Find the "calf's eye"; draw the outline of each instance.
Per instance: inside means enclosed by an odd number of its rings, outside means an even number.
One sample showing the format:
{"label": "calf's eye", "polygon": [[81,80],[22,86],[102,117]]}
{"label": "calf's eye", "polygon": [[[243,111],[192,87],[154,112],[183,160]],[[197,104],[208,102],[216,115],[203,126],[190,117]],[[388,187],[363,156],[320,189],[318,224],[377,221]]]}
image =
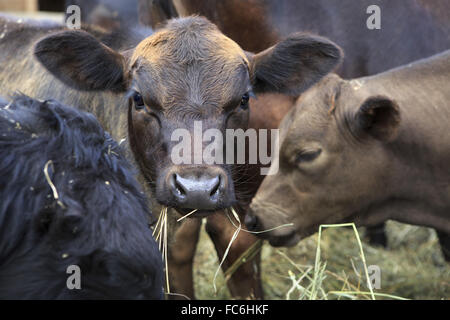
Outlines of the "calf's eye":
{"label": "calf's eye", "polygon": [[296,163],[303,163],[310,162],[314,160],[321,154],[322,150],[320,149],[316,150],[310,151],[303,151],[298,153],[296,157]]}
{"label": "calf's eye", "polygon": [[250,94],[249,93],[245,93],[242,98],[240,103],[240,107],[245,110],[248,109],[249,105]]}
{"label": "calf's eye", "polygon": [[135,109],[137,110],[141,110],[145,108],[145,104],[144,103],[143,98],[140,93],[136,92],[135,92],[132,97],[135,105]]}

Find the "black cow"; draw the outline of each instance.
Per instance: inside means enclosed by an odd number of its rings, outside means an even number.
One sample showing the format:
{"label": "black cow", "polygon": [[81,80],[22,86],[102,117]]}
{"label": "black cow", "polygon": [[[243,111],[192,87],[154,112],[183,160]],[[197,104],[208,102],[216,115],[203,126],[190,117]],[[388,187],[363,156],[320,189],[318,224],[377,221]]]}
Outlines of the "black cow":
{"label": "black cow", "polygon": [[[161,256],[147,224],[150,213],[143,195],[118,145],[102,128],[93,115],[62,105],[55,101],[39,101],[20,94],[10,103],[0,102],[0,299],[161,299],[163,295],[163,268]],[[81,289],[68,289],[67,283],[72,273],[70,266],[78,266],[81,273]]]}

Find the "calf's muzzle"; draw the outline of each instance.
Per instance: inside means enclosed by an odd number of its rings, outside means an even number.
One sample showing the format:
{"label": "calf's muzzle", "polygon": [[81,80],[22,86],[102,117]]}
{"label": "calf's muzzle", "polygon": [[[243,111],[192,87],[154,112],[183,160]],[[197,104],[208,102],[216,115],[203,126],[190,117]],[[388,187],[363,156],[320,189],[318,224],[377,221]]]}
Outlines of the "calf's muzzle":
{"label": "calf's muzzle", "polygon": [[197,209],[200,211],[212,211],[225,208],[231,205],[230,196],[230,191],[228,187],[228,178],[225,172],[220,168],[186,168],[180,167],[169,172],[166,178],[166,185],[172,197],[176,209]]}
{"label": "calf's muzzle", "polygon": [[[248,231],[255,232],[258,237],[262,239],[268,240],[271,245],[275,247],[284,246],[288,247],[293,246],[298,243],[300,239],[295,230],[293,226],[282,226],[282,223],[276,224],[266,225],[252,207],[250,207],[246,214],[244,222],[246,227]],[[270,214],[269,209],[263,213],[266,214]]]}

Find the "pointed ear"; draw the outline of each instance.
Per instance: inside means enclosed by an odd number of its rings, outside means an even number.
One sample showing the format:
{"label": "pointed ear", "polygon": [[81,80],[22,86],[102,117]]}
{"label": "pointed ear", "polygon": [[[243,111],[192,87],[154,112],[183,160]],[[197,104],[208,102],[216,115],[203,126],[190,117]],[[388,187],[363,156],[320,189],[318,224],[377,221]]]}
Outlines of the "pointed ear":
{"label": "pointed ear", "polygon": [[263,93],[267,92],[280,93],[297,96],[303,92],[333,70],[338,65],[342,58],[343,54],[342,50],[335,44],[329,40],[318,36],[313,36],[301,33],[295,33],[290,36],[276,45],[262,52],[252,56],[250,66],[253,78],[253,86],[255,92]]}
{"label": "pointed ear", "polygon": [[83,31],[66,31],[48,36],[39,41],[34,48],[35,57],[42,63],[47,70],[64,83],[69,86],[79,90],[91,91],[108,90],[116,92],[122,92],[127,90],[130,81],[128,73],[126,60],[124,56],[101,43],[91,35]]}
{"label": "pointed ear", "polygon": [[400,112],[397,103],[387,97],[379,96],[375,96],[367,99],[360,107],[356,113],[355,117],[356,121],[356,127],[360,133],[367,134],[378,140],[385,142],[392,141],[397,136],[400,119]]}

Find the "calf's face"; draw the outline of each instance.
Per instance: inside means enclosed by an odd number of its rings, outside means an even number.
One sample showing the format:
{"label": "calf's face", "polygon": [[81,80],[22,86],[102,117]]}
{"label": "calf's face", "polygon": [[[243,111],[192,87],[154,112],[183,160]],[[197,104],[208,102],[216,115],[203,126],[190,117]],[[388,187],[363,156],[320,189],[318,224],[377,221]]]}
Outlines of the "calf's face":
{"label": "calf's face", "polygon": [[382,96],[373,96],[363,90],[355,91],[349,83],[331,74],[320,83],[303,94],[295,106],[282,122],[279,143],[280,149],[278,161],[279,169],[277,174],[265,178],[250,206],[250,212],[246,218],[247,227],[252,230],[263,230],[289,223],[294,223],[292,227],[279,228],[271,232],[260,234],[270,239],[271,244],[277,246],[288,246],[296,244],[300,239],[312,234],[318,230],[319,225],[354,221],[355,217],[362,215],[372,205],[383,201],[387,194],[385,183],[389,168],[389,156],[385,146],[396,137],[400,119],[398,107],[394,101]]}
{"label": "calf's face", "polygon": [[[166,26],[141,42],[135,49],[123,53],[115,52],[102,44],[86,33],[79,31],[70,31],[48,36],[36,45],[35,54],[48,70],[65,83],[81,90],[105,90],[129,95],[128,125],[130,145],[143,173],[155,192],[157,200],[162,204],[178,209],[182,213],[199,208],[198,215],[210,213],[233,205],[236,201],[232,165],[211,161],[203,151],[198,162],[196,143],[202,148],[213,140],[206,141],[201,134],[198,142],[197,130],[202,134],[211,128],[225,137],[225,129],[247,129],[249,115],[248,104],[251,95],[266,92],[274,92],[297,95],[313,84],[335,67],[340,60],[341,52],[337,46],[325,39],[296,33],[272,48],[258,54],[245,53],[236,43],[222,34],[213,24],[200,16],[170,20]],[[185,161],[181,162],[174,161],[174,155],[179,156],[179,135],[174,140],[174,133],[181,131],[189,134],[191,148],[183,149],[180,154]],[[225,150],[225,141],[219,146]]]}

